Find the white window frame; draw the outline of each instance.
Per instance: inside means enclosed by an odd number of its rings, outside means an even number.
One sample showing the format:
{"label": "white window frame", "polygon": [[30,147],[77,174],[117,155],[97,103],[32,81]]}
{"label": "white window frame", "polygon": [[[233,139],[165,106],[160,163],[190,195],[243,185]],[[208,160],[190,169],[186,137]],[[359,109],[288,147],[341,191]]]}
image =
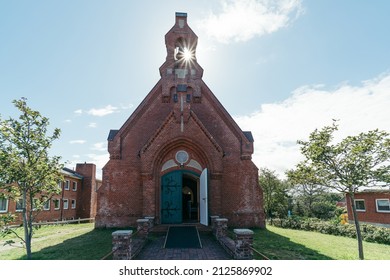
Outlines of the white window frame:
{"label": "white window frame", "polygon": [[[49,211],[50,210],[51,202],[50,204],[50,199],[46,201],[43,205],[43,210],[45,211]],[[49,207],[46,207],[47,206]]]}
{"label": "white window frame", "polygon": [[69,180],[65,180],[64,185],[64,190],[69,190],[70,188],[70,181]]}
{"label": "white window frame", "polygon": [[71,207],[72,209],[76,209],[76,201],[77,200],[73,199],[71,201]]}
{"label": "white window frame", "polygon": [[[366,212],[366,208],[365,199],[356,199],[354,200],[356,211],[361,212]],[[357,202],[359,201],[363,201],[364,205],[364,209],[358,209],[356,203]]]}
{"label": "white window frame", "polygon": [[38,199],[36,198],[33,199],[32,211],[36,211],[37,209],[36,210],[36,206]]}
{"label": "white window frame", "polygon": [[[17,200],[15,204],[15,211],[18,212],[22,212],[23,210],[23,199],[21,198]],[[20,203],[22,208],[19,208],[18,210],[18,203]]]}
{"label": "white window frame", "polygon": [[[61,206],[60,201],[60,199],[56,199],[58,198],[54,199],[53,200],[54,206],[54,210],[60,210]],[[56,205],[55,201],[58,201],[58,207],[56,207]]]}
{"label": "white window frame", "polygon": [[63,209],[69,209],[69,200],[67,199],[63,199]]}
{"label": "white window frame", "polygon": [[379,210],[378,207],[378,201],[384,200],[388,202],[389,204],[389,209],[390,207],[390,199],[384,198],[378,198],[380,199],[376,199],[376,211],[380,213],[390,213],[390,209],[388,210]]}
{"label": "white window frame", "polygon": [[5,200],[5,210],[0,209],[0,213],[7,213],[8,211],[8,201],[10,201],[6,198],[0,198],[1,199]]}
{"label": "white window frame", "polygon": [[77,191],[77,182],[73,181],[72,184],[72,189],[73,191]]}

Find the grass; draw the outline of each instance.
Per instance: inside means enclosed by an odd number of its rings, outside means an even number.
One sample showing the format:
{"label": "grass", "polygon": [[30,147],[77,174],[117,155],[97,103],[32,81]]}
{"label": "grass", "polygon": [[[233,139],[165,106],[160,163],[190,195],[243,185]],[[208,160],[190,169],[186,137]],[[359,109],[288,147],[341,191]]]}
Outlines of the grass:
{"label": "grass", "polygon": [[[89,260],[100,259],[112,250],[112,233],[116,229],[94,229],[94,224],[87,223],[85,224],[57,225],[58,226],[43,226],[34,232],[32,247],[32,259],[58,260]],[[13,236],[9,235],[4,238],[0,238],[0,259],[26,259],[25,249],[10,247],[7,245],[3,246],[4,241],[8,240]],[[16,243],[14,244],[20,247],[19,239],[12,238]]]}
{"label": "grass", "polygon": [[[268,225],[266,230],[255,229],[254,247],[259,251],[271,259],[288,260],[349,260],[358,259],[357,245],[357,241],[351,238],[327,235],[315,232],[311,232],[279,228]],[[32,249],[33,253],[33,259],[56,260],[99,260],[111,251],[112,247],[112,232],[117,229],[94,229],[94,224],[86,224],[63,225],[57,226],[43,226],[34,233]],[[377,260],[390,260],[390,245],[386,245],[373,243],[364,242],[364,251],[366,259]],[[0,238],[0,260],[25,259],[25,249],[6,246],[1,245],[12,236],[8,236],[5,238]],[[16,243],[19,240],[14,239]]]}
{"label": "grass", "polygon": [[[352,238],[328,235],[315,232],[279,228],[268,225],[266,230],[255,230],[254,247],[259,251],[271,259],[288,260],[354,260],[358,259],[357,240]],[[390,245],[379,244],[375,243],[363,242],[365,259],[370,260],[390,260]]]}

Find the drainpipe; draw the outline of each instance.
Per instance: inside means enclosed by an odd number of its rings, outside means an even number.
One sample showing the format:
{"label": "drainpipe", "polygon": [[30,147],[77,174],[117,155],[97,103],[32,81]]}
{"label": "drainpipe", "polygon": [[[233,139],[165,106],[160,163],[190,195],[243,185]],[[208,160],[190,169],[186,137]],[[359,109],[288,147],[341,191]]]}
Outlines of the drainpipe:
{"label": "drainpipe", "polygon": [[61,210],[60,213],[60,221],[64,220],[63,219],[63,206],[64,190],[64,183],[66,182],[63,182],[62,187],[62,191],[61,200],[59,205]]}

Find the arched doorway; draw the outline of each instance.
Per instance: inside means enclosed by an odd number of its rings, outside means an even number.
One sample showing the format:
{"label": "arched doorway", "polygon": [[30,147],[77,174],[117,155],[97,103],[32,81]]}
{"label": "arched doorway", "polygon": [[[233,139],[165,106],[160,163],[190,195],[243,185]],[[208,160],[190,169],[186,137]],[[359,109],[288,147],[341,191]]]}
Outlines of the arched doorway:
{"label": "arched doorway", "polygon": [[[194,172],[186,170],[175,170],[162,176],[161,181],[161,224],[176,224],[192,222],[195,223],[200,222],[207,225],[202,218],[205,214],[205,210],[207,215],[207,180],[204,180],[202,176]],[[206,171],[201,173],[207,173],[207,168]]]}

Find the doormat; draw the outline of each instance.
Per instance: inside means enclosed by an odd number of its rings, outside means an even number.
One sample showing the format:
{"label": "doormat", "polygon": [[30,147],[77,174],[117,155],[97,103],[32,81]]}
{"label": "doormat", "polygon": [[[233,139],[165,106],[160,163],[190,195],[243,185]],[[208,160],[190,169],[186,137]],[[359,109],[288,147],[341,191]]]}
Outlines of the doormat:
{"label": "doormat", "polygon": [[202,248],[201,242],[197,228],[194,226],[170,226],[165,241],[164,248]]}

